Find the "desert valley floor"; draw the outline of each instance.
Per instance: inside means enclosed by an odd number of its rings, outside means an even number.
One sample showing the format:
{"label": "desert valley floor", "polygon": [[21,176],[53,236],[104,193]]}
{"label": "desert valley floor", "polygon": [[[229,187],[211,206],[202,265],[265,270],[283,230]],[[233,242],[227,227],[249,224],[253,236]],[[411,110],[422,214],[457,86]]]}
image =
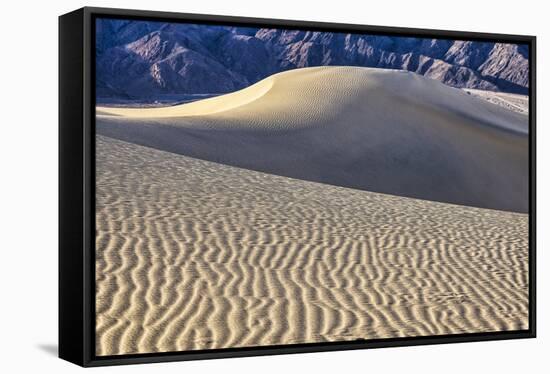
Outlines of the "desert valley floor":
{"label": "desert valley floor", "polygon": [[525,329],[528,322],[528,215],[453,205],[373,193],[276,176],[195,159],[98,136],[97,141],[97,250],[96,254],[97,294],[97,355],[104,355],[347,340]]}

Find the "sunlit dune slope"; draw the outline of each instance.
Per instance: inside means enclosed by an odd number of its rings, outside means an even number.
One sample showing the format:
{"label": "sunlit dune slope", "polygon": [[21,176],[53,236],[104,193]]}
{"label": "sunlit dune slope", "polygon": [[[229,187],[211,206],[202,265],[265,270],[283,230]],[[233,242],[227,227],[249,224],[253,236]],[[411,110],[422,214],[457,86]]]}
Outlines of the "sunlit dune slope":
{"label": "sunlit dune slope", "polygon": [[273,75],[241,91],[192,103],[163,108],[128,109],[124,108],[97,108],[97,130],[99,134],[159,149],[202,159],[295,178],[372,191],[486,208],[523,212],[528,210],[528,118],[435,81],[408,72],[356,67],[316,67],[289,71]]}

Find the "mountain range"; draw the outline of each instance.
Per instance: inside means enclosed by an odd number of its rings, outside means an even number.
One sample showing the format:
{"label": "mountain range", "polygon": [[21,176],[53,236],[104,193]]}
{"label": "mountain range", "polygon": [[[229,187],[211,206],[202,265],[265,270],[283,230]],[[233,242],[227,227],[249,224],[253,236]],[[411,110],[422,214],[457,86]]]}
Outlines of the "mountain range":
{"label": "mountain range", "polygon": [[527,45],[440,39],[434,39],[295,30],[154,22],[107,19],[96,19],[96,96],[105,99],[152,99],[164,95],[187,95],[228,93],[246,87],[274,73],[299,68],[325,65],[330,66],[344,65],[396,69],[411,71],[455,87],[527,94],[529,81],[529,51]]}

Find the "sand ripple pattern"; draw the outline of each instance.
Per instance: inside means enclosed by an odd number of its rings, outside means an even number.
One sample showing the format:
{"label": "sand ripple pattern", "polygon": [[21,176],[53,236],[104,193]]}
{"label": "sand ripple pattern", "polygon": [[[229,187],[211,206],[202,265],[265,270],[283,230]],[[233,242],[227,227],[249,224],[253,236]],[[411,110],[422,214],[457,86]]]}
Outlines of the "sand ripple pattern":
{"label": "sand ripple pattern", "polygon": [[97,136],[96,354],[107,355],[299,343],[528,329],[528,215],[446,204],[356,190],[282,177],[200,160]]}

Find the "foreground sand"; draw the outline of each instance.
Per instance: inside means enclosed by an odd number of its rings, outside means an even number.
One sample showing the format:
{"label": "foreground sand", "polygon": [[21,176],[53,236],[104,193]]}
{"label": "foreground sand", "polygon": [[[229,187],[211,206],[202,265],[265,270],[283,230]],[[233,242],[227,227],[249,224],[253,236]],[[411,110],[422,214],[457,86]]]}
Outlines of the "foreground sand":
{"label": "foreground sand", "polygon": [[97,245],[96,260],[97,354],[102,355],[363,339],[526,329],[528,325],[528,216],[524,214],[481,209],[392,196],[281,177],[195,159],[100,136],[97,140]]}
{"label": "foreground sand", "polygon": [[527,213],[528,209],[528,116],[516,113],[435,81],[410,72],[356,67],[316,67],[289,71],[273,75],[241,91],[191,103],[164,108],[97,108],[97,130],[99,134],[188,156],[288,177],[377,192],[471,206]]}

